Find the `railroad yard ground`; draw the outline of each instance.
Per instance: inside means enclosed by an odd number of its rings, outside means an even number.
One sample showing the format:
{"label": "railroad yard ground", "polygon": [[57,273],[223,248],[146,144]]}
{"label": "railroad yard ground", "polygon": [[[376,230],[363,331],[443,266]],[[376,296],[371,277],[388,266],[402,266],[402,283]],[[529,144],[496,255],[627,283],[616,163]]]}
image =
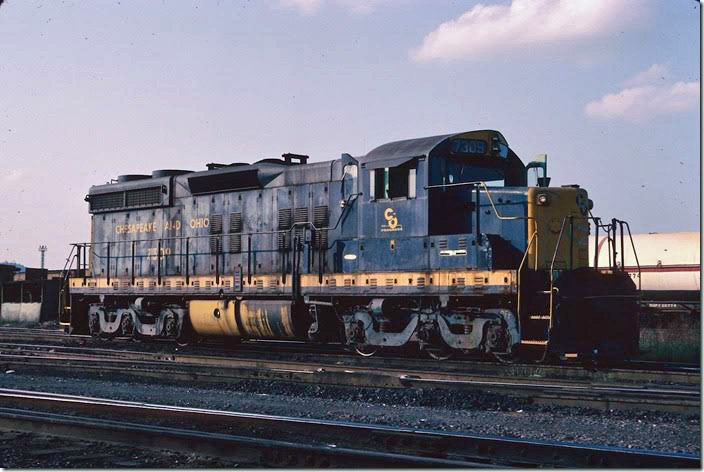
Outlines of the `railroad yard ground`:
{"label": "railroad yard ground", "polygon": [[242,466],[251,464],[242,464],[211,457],[192,454],[183,454],[171,451],[158,451],[146,450],[137,446],[132,447],[121,445],[84,441],[80,443],[68,438],[60,438],[44,435],[19,432],[0,432],[0,454],[3,468],[147,468],[189,468],[204,467],[208,468]]}
{"label": "railroad yard ground", "polygon": [[552,440],[654,450],[658,451],[699,453],[701,448],[700,417],[666,413],[613,411],[605,414],[601,411],[555,406],[532,405],[530,401],[477,393],[455,392],[437,389],[427,390],[405,390],[350,388],[304,385],[262,381],[248,381],[224,385],[150,383],[124,378],[104,378],[81,375],[59,377],[48,375],[25,374],[17,371],[1,375],[0,387],[193,407],[233,411],[336,420],[458,432],[465,432],[522,438]]}
{"label": "railroad yard ground", "polygon": [[[35,367],[14,367],[0,370],[0,388],[26,390],[208,409],[328,420],[448,432],[456,432],[524,439],[555,441],[563,443],[597,445],[675,453],[701,454],[701,430],[700,415],[636,410],[604,410],[534,403],[531,398],[469,390],[454,390],[442,388],[369,388],[357,386],[322,385],[266,380],[231,380],[221,383],[194,381],[167,381],[114,373],[98,374],[78,369],[58,374]],[[4,467],[79,467],[130,466],[208,467],[253,465],[204,455],[146,450],[102,443],[77,442],[66,439],[50,439],[34,434],[4,432],[14,437],[13,443],[22,447],[0,448],[0,455]],[[180,354],[191,350],[166,344],[114,342],[88,342],[137,351]],[[278,432],[274,440],[315,441],[314,437],[304,438],[298,433],[283,438]],[[253,429],[246,434],[266,436],[268,431]],[[214,422],[212,432],[223,432],[222,427]],[[231,434],[243,434],[242,430],[230,430]],[[189,424],[175,424],[187,428]]]}

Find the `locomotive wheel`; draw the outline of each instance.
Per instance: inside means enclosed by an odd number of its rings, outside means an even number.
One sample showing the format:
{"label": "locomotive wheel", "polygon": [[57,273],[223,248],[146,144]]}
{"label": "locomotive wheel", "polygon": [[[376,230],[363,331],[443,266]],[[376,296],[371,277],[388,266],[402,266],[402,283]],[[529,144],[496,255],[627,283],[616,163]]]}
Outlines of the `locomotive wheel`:
{"label": "locomotive wheel", "polygon": [[502,354],[496,353],[494,352],[492,353],[494,357],[499,363],[508,364],[515,363],[513,362],[517,359],[514,353]]}
{"label": "locomotive wheel", "polygon": [[505,328],[500,324],[493,322],[489,322],[486,329],[484,342],[486,351],[488,352],[499,351],[505,351],[507,343],[507,334]]}
{"label": "locomotive wheel", "polygon": [[175,337],[179,334],[179,329],[178,320],[174,314],[170,314],[165,317],[164,324],[164,335],[168,337]]}
{"label": "locomotive wheel", "polygon": [[122,336],[132,336],[135,330],[133,322],[131,316],[123,315],[120,324],[120,331]]}
{"label": "locomotive wheel", "polygon": [[449,359],[453,357],[454,353],[449,347],[445,346],[440,347],[436,346],[428,346],[424,350],[430,358],[437,360],[445,360]]}
{"label": "locomotive wheel", "polygon": [[101,331],[100,328],[100,322],[97,314],[94,313],[90,315],[88,326],[89,324],[89,331],[91,336],[93,337],[97,337],[99,336]]}
{"label": "locomotive wheel", "polygon": [[354,345],[354,347],[356,353],[364,357],[371,357],[378,353],[380,349],[379,346],[370,345],[358,343]]}

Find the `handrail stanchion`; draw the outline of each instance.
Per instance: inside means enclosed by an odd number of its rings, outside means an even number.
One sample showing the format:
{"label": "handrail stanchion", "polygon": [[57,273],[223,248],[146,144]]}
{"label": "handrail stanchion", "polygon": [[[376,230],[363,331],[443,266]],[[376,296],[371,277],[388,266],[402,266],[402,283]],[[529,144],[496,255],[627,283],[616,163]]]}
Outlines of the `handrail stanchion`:
{"label": "handrail stanchion", "polygon": [[134,274],[135,266],[135,250],[136,242],[132,240],[131,249],[131,285],[134,286],[135,282],[135,272]]}
{"label": "handrail stanchion", "polygon": [[638,272],[638,282],[639,280],[638,289],[640,292],[641,288],[641,269],[638,258],[631,232],[629,223],[628,222],[624,222],[628,231],[629,237],[633,251],[637,266]]}
{"label": "handrail stanchion", "polygon": [[292,299],[294,302],[297,300],[299,288],[298,267],[298,236],[294,234],[292,243],[293,249],[293,256],[292,279]]}
{"label": "handrail stanchion", "polygon": [[520,311],[521,301],[521,275],[522,269],[530,249],[532,245],[534,240],[536,241],[536,253],[537,251],[537,229],[531,236],[527,247],[517,271],[517,304],[516,317],[518,328],[519,335],[522,337],[520,317],[521,313]]}
{"label": "handrail stanchion", "polygon": [[157,285],[161,286],[161,260],[162,240],[160,239],[158,240],[157,251]]}
{"label": "handrail stanchion", "polygon": [[624,242],[623,221],[619,220],[620,237],[621,255],[621,270],[625,270],[625,259]]}
{"label": "handrail stanchion", "polygon": [[110,242],[108,242],[107,245],[107,284],[109,287],[110,283],[110,262],[111,258],[110,253]]}
{"label": "handrail stanchion", "polygon": [[190,248],[189,249],[190,238],[186,238],[186,257],[185,266],[186,264],[185,272],[186,282],[186,286],[190,285]]}
{"label": "handrail stanchion", "polygon": [[219,267],[220,251],[219,249],[221,244],[220,235],[215,236],[216,240],[215,241],[215,269],[216,281],[216,285],[219,285],[220,273]]}
{"label": "handrail stanchion", "polygon": [[612,226],[613,243],[612,248],[613,258],[613,262],[612,271],[615,272],[617,267],[617,250],[616,246],[617,226],[616,220],[614,217],[611,224]]}
{"label": "handrail stanchion", "polygon": [[478,247],[481,241],[480,222],[480,193],[479,184],[475,187],[476,189],[476,206],[475,210],[476,214],[476,242]]}
{"label": "handrail stanchion", "polygon": [[549,328],[552,328],[553,324],[553,307],[554,285],[554,265],[555,261],[561,242],[564,230],[567,217],[563,218],[563,219],[560,231],[554,252],[550,267],[550,295],[549,318]]}
{"label": "handrail stanchion", "polygon": [[252,286],[251,285],[252,276],[251,269],[251,262],[252,254],[251,245],[252,239],[251,234],[248,234],[248,248],[247,267],[247,271],[248,285]]}
{"label": "handrail stanchion", "polygon": [[594,261],[594,267],[597,271],[598,269],[598,259],[599,237],[599,218],[594,218],[595,228],[595,234]]}
{"label": "handrail stanchion", "polygon": [[81,273],[81,255],[80,246],[74,246],[74,249],[76,249],[77,272],[77,274],[76,275],[80,277]]}
{"label": "handrail stanchion", "polygon": [[574,218],[571,214],[569,217],[570,227],[570,231],[569,262],[569,266],[570,270],[573,270],[573,258],[574,236]]}

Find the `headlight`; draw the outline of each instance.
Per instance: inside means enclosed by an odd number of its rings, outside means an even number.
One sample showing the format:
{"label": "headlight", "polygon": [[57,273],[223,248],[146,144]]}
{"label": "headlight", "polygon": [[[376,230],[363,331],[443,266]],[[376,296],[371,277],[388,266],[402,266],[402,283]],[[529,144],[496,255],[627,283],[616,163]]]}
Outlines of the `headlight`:
{"label": "headlight", "polygon": [[541,206],[546,206],[550,204],[551,199],[549,194],[545,193],[539,193],[536,198],[536,203]]}
{"label": "headlight", "polygon": [[580,211],[583,216],[586,216],[591,208],[590,205],[591,202],[593,207],[593,202],[587,197],[586,192],[579,192],[576,196],[576,204]]}

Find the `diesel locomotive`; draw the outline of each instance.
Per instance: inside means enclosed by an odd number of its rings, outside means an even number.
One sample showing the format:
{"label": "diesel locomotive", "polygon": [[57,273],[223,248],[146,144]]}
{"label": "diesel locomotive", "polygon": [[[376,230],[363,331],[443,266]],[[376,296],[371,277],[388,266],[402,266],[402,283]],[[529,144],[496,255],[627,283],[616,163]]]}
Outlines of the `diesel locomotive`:
{"label": "diesel locomotive", "polygon": [[234,341],[253,339],[304,340],[312,342],[341,342],[363,355],[372,355],[381,348],[414,346],[440,360],[456,353],[490,353],[504,359],[536,345],[547,355],[630,356],[638,351],[637,289],[630,277],[615,264],[607,270],[590,268],[588,248],[592,202],[578,185],[551,187],[544,173],[537,186],[527,186],[528,169],[497,130],[480,130],[387,143],[357,158],[345,153],[337,160],[309,163],[307,156],[290,153],[252,163],[208,164],[204,171],[158,170],[149,175],[123,175],[107,184],[92,186],[86,198],[91,216],[91,242],[73,244],[70,277],[66,277],[65,306],[60,322],[67,332],[107,336],[157,337],[185,341],[195,336],[224,338]]}

